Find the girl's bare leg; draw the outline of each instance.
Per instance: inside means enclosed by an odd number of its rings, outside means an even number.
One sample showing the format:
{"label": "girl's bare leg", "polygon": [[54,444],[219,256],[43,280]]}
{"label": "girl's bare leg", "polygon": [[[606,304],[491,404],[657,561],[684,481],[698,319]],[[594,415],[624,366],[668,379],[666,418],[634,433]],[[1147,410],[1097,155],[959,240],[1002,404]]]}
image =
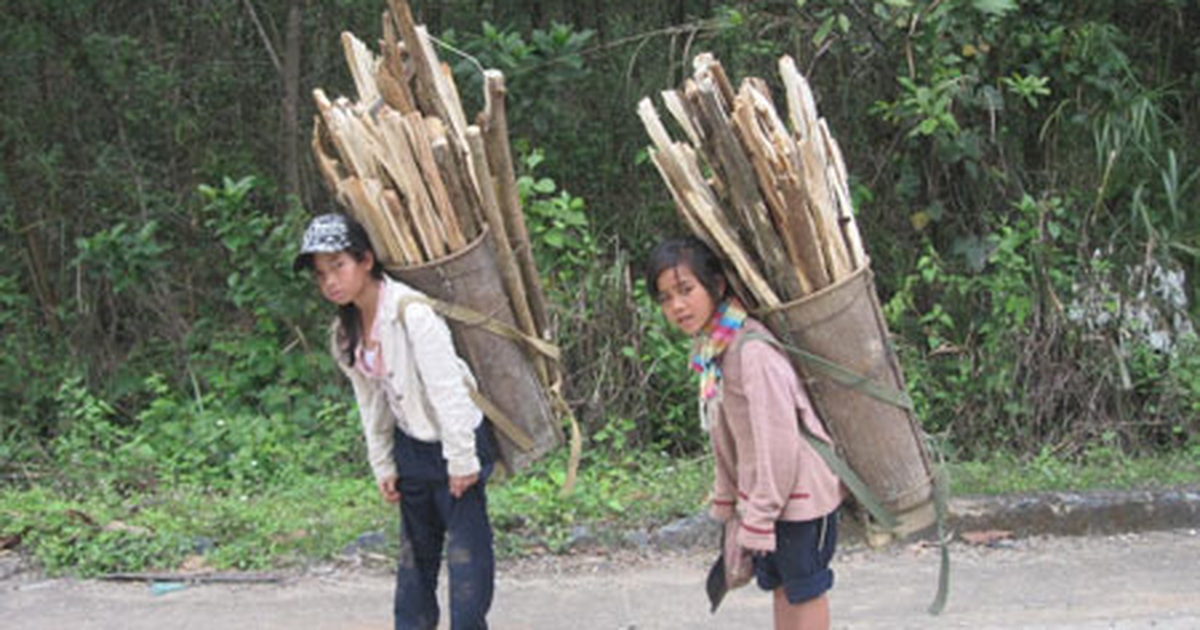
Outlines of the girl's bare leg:
{"label": "girl's bare leg", "polygon": [[827,630],[830,626],[830,615],[827,595],[823,594],[818,597],[799,604],[792,604],[788,601],[783,588],[776,588],[774,592],[774,630]]}

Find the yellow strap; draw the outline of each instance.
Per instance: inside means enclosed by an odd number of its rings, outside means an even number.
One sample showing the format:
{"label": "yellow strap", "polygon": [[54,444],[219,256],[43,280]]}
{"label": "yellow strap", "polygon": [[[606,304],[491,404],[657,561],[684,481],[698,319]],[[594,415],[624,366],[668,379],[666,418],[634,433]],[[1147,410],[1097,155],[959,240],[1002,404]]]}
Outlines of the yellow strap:
{"label": "yellow strap", "polygon": [[534,441],[529,434],[516,424],[499,408],[468,382],[467,385],[470,398],[492,423],[498,429],[523,451],[531,451],[535,445]]}
{"label": "yellow strap", "polygon": [[[398,304],[401,314],[408,304],[417,303],[425,304],[443,316],[468,325],[481,327],[493,333],[525,344],[532,349],[555,361],[561,359],[559,346],[525,333],[506,323],[480,312],[423,295],[408,295],[399,299]],[[568,470],[561,494],[565,496],[573,492],[582,451],[582,434],[577,421],[561,394],[560,383],[555,383],[549,389],[550,401],[559,413],[569,419],[571,430]],[[513,422],[505,413],[473,387],[468,386],[469,395],[475,403],[500,431],[512,440],[518,447],[527,452],[533,449],[534,442],[527,432]]]}
{"label": "yellow strap", "polygon": [[[408,295],[398,299],[398,307],[401,314],[411,303],[423,303],[443,316],[471,326],[479,326],[496,334],[525,343],[534,349],[556,359],[560,356],[558,347],[535,337],[528,336],[513,327],[482,313],[426,296],[416,295]],[[495,404],[469,382],[465,380],[470,398],[491,422],[522,451],[531,451],[535,445],[533,438],[522,428],[514,422]]]}
{"label": "yellow strap", "polygon": [[534,350],[556,361],[560,359],[560,350],[558,346],[532,335],[528,335],[513,326],[486,314],[464,307],[426,296],[415,295],[401,297],[398,303],[401,311],[410,303],[424,303],[443,316],[467,325],[480,327],[493,333],[525,344]]}

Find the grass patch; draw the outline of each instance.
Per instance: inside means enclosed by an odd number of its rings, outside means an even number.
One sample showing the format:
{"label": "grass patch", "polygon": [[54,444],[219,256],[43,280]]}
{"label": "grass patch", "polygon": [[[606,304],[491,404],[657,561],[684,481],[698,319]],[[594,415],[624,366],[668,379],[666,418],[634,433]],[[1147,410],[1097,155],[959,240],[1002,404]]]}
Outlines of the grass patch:
{"label": "grass patch", "polygon": [[151,494],[124,497],[110,492],[76,497],[64,496],[48,488],[0,489],[0,538],[18,537],[20,550],[31,555],[43,570],[51,574],[70,574],[86,577],[125,571],[172,571],[187,563],[220,570],[259,570],[296,565],[314,559],[331,557],[363,531],[385,528],[393,512],[380,503],[371,484],[358,480],[336,480],[307,478],[280,488],[269,488],[256,495],[214,493],[197,488],[177,487]]}
{"label": "grass patch", "polygon": [[1070,460],[1061,458],[1046,450],[1033,457],[1022,457],[1009,453],[999,453],[986,460],[950,464],[951,492],[958,495],[987,495],[1055,491],[1122,490],[1156,490],[1187,487],[1200,487],[1200,445],[1189,449],[1170,454],[1133,458],[1106,447],[1092,449],[1080,458]]}
{"label": "grass patch", "polygon": [[[182,486],[128,497],[102,491],[86,496],[67,496],[49,487],[0,488],[0,540],[31,556],[48,573],[87,577],[122,571],[169,571],[196,564],[218,570],[267,570],[329,560],[363,533],[382,532],[387,543],[378,553],[394,556],[397,511],[382,502],[367,478],[335,479],[311,477],[291,480],[286,487],[269,487],[254,495],[216,492]],[[617,544],[625,531],[650,530],[702,510],[710,485],[711,458],[680,460],[653,454],[638,453],[604,463],[596,453],[581,468],[575,493],[560,495],[566,466],[561,454],[546,459],[515,478],[493,483],[488,490],[499,556],[567,551],[579,527],[587,527],[592,537],[605,544]],[[1013,492],[1159,489],[1200,486],[1200,448],[1165,456],[1132,458],[1112,450],[1094,449],[1075,462],[1044,453],[1032,458],[1000,453],[985,461],[952,463],[950,470],[954,494],[1000,494]]]}
{"label": "grass patch", "polygon": [[624,531],[649,528],[703,510],[709,488],[711,460],[705,457],[679,460],[656,454],[637,454],[613,463],[584,463],[580,468],[575,491],[566,497],[560,492],[566,472],[565,458],[560,455],[546,459],[520,475],[490,489],[489,507],[497,537],[498,553],[507,555],[541,551],[562,552],[579,526],[586,526],[604,542],[611,542]]}

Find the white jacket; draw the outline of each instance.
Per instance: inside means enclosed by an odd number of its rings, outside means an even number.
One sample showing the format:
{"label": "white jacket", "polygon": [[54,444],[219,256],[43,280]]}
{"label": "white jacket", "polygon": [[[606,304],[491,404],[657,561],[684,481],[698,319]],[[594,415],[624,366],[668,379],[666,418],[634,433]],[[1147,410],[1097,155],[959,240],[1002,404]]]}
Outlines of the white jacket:
{"label": "white jacket", "polygon": [[376,318],[387,383],[367,376],[346,362],[346,351],[339,346],[340,323],[335,319],[331,332],[330,349],[340,368],[352,383],[365,435],[370,465],[377,480],[397,476],[392,450],[394,438],[393,431],[397,427],[416,440],[441,443],[450,476],[461,476],[479,472],[480,466],[475,449],[475,431],[484,416],[468,395],[469,389],[477,386],[469,368],[457,354],[446,322],[425,303],[408,302],[401,319],[398,315],[399,301],[406,296],[424,297],[422,293],[403,283],[385,276]]}

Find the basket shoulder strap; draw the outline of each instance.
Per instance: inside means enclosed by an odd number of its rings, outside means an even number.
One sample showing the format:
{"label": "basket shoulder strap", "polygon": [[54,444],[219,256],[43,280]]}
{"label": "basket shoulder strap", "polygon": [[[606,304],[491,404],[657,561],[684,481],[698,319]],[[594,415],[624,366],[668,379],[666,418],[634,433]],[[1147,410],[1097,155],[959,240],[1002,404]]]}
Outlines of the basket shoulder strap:
{"label": "basket shoulder strap", "polygon": [[914,411],[913,403],[907,392],[881,385],[869,376],[862,375],[819,355],[783,342],[777,339],[756,331],[751,331],[744,334],[738,344],[753,340],[764,341],[791,355],[808,367],[837,383],[883,402],[908,411]]}
{"label": "basket shoulder strap", "polygon": [[554,360],[560,359],[560,350],[558,346],[535,336],[524,333],[513,326],[492,316],[467,307],[426,296],[413,294],[398,298],[398,309],[401,314],[411,304],[418,303],[426,305],[442,316],[469,326],[480,327],[492,333],[524,344],[534,351]]}
{"label": "basket shoulder strap", "polygon": [[[850,465],[836,450],[833,445],[814,434],[798,416],[797,423],[803,437],[872,517],[886,529],[895,529],[898,525],[897,518],[884,507],[882,503]],[[755,340],[762,341],[783,349],[782,344],[772,337],[756,331],[748,331],[739,339],[738,346],[748,341]]]}
{"label": "basket shoulder strap", "polygon": [[[747,331],[739,341],[738,346],[750,340],[762,341],[789,353],[836,382],[889,404],[911,411],[912,403],[907,393],[879,386],[869,379],[810,352],[785,344],[770,336],[756,331]],[[887,510],[845,459],[838,454],[834,446],[814,434],[802,420],[798,420],[801,434],[869,514],[886,529],[893,530],[899,526],[897,517]],[[933,492],[940,559],[937,591],[928,611],[932,615],[939,615],[946,605],[950,587],[950,562],[947,531],[949,488],[944,472],[939,472],[933,478]]]}
{"label": "basket shoulder strap", "polygon": [[[399,322],[404,325],[404,311],[414,303],[424,303],[443,316],[468,324],[480,325],[492,332],[523,341],[536,348],[534,341],[542,341],[530,338],[501,322],[476,311],[424,296],[416,295],[408,295],[398,299]],[[464,378],[464,385],[472,401],[492,424],[513,442],[522,451],[529,452],[535,447],[535,440],[492,401],[488,398],[468,379]],[[556,353],[558,347],[542,342]]]}

